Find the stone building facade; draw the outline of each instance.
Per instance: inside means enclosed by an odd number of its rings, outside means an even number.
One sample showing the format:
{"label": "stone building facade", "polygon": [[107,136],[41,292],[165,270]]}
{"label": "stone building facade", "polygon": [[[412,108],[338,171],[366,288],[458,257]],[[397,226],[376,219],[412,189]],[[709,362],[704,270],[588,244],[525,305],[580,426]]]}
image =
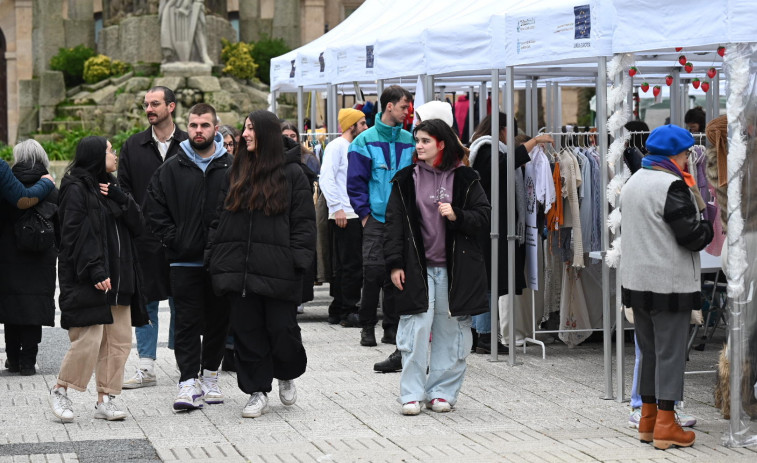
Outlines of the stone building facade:
{"label": "stone building facade", "polygon": [[[1,0],[0,6],[0,142],[10,144],[16,143],[24,117],[30,107],[40,105],[28,95],[38,94],[41,77],[49,67],[50,60],[61,47],[73,47],[82,43],[114,58],[132,63],[161,61],[160,50],[152,45],[159,34],[155,17],[158,11],[159,0]],[[283,39],[292,49],[313,40],[332,28],[362,4],[364,0],[205,0],[208,20],[209,35],[251,41],[255,41],[264,35]],[[211,59],[218,60],[220,56],[220,43],[209,44]]]}

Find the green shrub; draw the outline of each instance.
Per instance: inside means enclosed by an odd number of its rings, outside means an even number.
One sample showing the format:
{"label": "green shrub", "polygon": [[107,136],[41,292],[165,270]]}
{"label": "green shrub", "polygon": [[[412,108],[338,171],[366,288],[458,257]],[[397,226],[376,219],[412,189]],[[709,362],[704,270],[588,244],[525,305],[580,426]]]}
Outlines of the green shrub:
{"label": "green shrub", "polygon": [[119,152],[127,139],[131,136],[144,130],[144,127],[136,126],[132,128],[109,137],[109,141],[111,142],[113,149]]}
{"label": "green shrub", "polygon": [[84,81],[91,84],[95,83],[110,77],[111,73],[111,59],[105,55],[97,55],[87,60],[84,64],[84,71],[83,73]]}
{"label": "green shrub", "polygon": [[111,62],[111,66],[110,70],[111,72],[111,76],[120,76],[130,71],[131,67],[128,63],[122,62],[123,61],[113,59]]}
{"label": "green shrub", "polygon": [[252,56],[253,46],[244,42],[232,43],[225,39],[221,39],[223,47],[221,54],[221,58],[225,65],[222,73],[241,79],[250,79],[254,78],[256,74],[257,66]]}
{"label": "green shrub", "polygon": [[13,147],[11,146],[0,143],[0,159],[2,159],[8,162],[9,163],[11,163],[13,158],[12,153]]}
{"label": "green shrub", "polygon": [[270,63],[271,59],[291,51],[282,38],[274,39],[264,34],[259,41],[254,42],[251,54],[254,61],[258,66],[256,75],[258,79],[268,85],[270,85]]}
{"label": "green shrub", "polygon": [[59,53],[51,58],[50,65],[51,69],[63,72],[65,83],[67,87],[72,87],[80,84],[84,81],[83,76],[84,65],[87,60],[95,55],[95,51],[91,48],[81,45],[71,48],[59,48]]}

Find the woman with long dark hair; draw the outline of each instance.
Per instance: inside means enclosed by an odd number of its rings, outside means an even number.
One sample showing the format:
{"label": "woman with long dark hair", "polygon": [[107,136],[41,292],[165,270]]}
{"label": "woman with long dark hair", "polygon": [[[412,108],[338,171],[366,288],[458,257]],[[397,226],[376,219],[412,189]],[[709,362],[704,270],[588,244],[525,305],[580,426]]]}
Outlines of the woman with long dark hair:
{"label": "woman with long dark hair", "polygon": [[142,326],[148,321],[143,298],[140,292],[140,275],[133,240],[143,229],[140,210],[134,199],[119,188],[112,173],[116,171],[117,157],[109,141],[103,137],[89,136],[79,142],[74,159],[62,181],[59,200],[59,214],[61,234],[58,269],[60,292],[61,326],[69,331],[70,345],[61,365],[56,384],[50,392],[49,401],[54,415],[63,422],[72,422],[75,416],[66,391],[69,387],[81,392],[85,391],[94,370],[98,395],[94,418],[110,420],[123,420],[127,415],[112,399],[121,392],[124,367],[132,344],[131,325]]}
{"label": "woman with long dark hair", "polygon": [[302,298],[303,273],[312,266],[315,250],[315,213],[310,186],[297,160],[285,158],[279,120],[272,112],[260,110],[249,114],[244,123],[243,142],[239,147],[228,175],[228,182],[219,201],[219,218],[212,224],[207,258],[214,288],[217,294],[227,296],[231,304],[230,323],[235,340],[234,353],[239,388],[251,396],[242,412],[242,417],[257,418],[266,410],[268,403],[267,393],[271,391],[273,377],[278,379],[280,401],[285,405],[293,405],[297,398],[293,380],[304,373],[307,359],[296,318],[296,309]]}
{"label": "woman with long dark hair", "polygon": [[[432,119],[421,122],[414,130],[416,145],[414,164],[399,171],[392,180],[392,190],[386,212],[384,255],[387,269],[391,269],[391,280],[394,286],[396,310],[400,318],[396,340],[398,350],[403,354],[399,401],[404,415],[416,415],[420,413],[422,403],[435,412],[447,412],[454,406],[464,379],[467,357],[472,345],[471,316],[489,310],[486,295],[486,268],[476,234],[489,227],[490,206],[476,172],[461,163],[464,151],[451,128],[442,120]],[[432,340],[429,359],[429,336]]]}

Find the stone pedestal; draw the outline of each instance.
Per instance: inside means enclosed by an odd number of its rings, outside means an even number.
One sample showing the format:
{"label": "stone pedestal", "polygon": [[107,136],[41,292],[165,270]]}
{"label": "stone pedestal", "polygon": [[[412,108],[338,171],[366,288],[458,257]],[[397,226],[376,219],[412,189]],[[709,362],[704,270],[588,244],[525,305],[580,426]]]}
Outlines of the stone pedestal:
{"label": "stone pedestal", "polygon": [[184,62],[182,63],[165,63],[161,64],[161,73],[167,77],[179,77],[202,76],[211,76],[212,65],[196,62]]}

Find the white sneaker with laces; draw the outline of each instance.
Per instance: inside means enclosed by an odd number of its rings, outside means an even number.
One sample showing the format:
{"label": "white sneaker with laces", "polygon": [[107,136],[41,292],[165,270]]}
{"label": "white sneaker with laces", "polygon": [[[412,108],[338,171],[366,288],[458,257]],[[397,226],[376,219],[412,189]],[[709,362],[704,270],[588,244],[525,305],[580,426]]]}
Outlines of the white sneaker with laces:
{"label": "white sneaker with laces", "polygon": [[216,371],[203,370],[203,373],[199,380],[202,390],[205,403],[210,404],[220,404],[224,402],[224,397],[218,384],[218,372]]}
{"label": "white sneaker with laces", "polygon": [[157,386],[156,377],[155,372],[150,370],[141,368],[137,368],[133,376],[124,382],[122,388],[125,389],[135,389],[144,387]]}
{"label": "white sneaker with laces", "polygon": [[680,402],[675,405],[675,412],[676,418],[681,427],[691,427],[696,426],[697,420],[694,416],[687,414],[684,410],[684,406],[683,402]]}
{"label": "white sneaker with laces", "polygon": [[242,412],[242,417],[247,418],[256,418],[261,416],[265,412],[267,408],[268,400],[266,394],[262,392],[256,392],[251,394],[249,399],[247,403]]}
{"label": "white sneaker with laces", "polygon": [[74,422],[74,415],[71,401],[67,396],[67,392],[65,388],[55,386],[50,392],[48,399],[51,408],[54,415],[64,423]]}
{"label": "white sneaker with laces", "polygon": [[199,382],[195,379],[191,379],[178,384],[179,391],[173,405],[174,410],[180,411],[181,410],[190,410],[202,408],[203,404],[202,403],[203,394]]}
{"label": "white sneaker with laces", "polygon": [[439,413],[443,413],[451,411],[451,404],[444,399],[436,398],[427,403],[427,408],[429,408],[433,411]]}
{"label": "white sneaker with laces", "polygon": [[401,411],[402,415],[410,416],[419,415],[421,410],[421,404],[417,401],[414,401],[403,404]]}
{"label": "white sneaker with laces", "polygon": [[632,409],[629,415],[628,423],[629,427],[634,428],[638,428],[640,420],[641,414],[641,408],[639,407],[637,408],[632,408]]}
{"label": "white sneaker with laces", "polygon": [[103,402],[96,404],[94,418],[99,419],[104,419],[108,421],[114,421],[126,419],[127,413],[121,410],[115,402],[113,401],[115,397],[112,395],[105,395],[103,398]]}
{"label": "white sneaker with laces", "polygon": [[288,406],[295,404],[297,397],[297,393],[295,385],[293,380],[278,380],[279,390],[279,396],[282,404]]}

